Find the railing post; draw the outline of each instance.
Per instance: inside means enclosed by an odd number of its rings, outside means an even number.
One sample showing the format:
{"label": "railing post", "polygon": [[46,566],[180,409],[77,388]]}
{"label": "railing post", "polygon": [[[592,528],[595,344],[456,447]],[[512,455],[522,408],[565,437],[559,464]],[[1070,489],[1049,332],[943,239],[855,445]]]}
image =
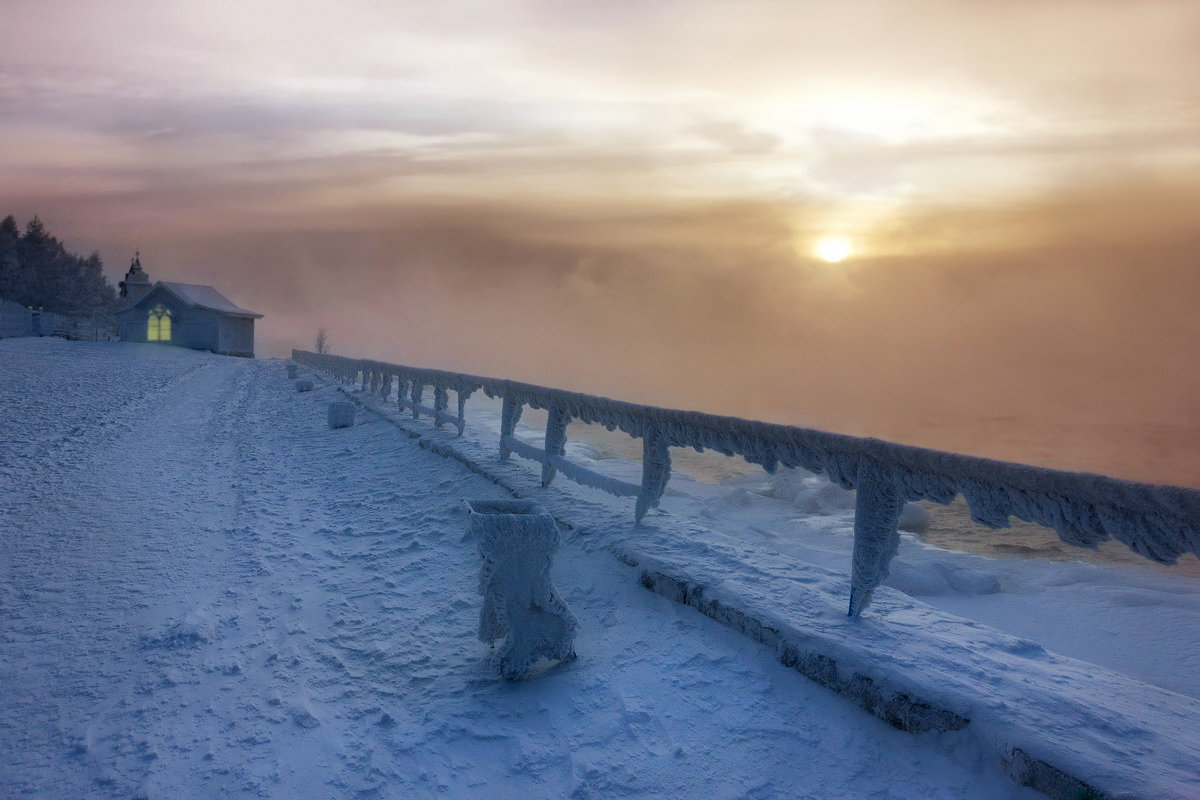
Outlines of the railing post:
{"label": "railing post", "polygon": [[384,371],[380,387],[379,393],[383,401],[386,402],[390,396],[393,378],[392,373]]}
{"label": "railing post", "polygon": [[542,487],[548,487],[557,473],[551,462],[552,456],[561,456],[565,454],[566,428],[570,418],[564,409],[556,405],[549,409],[544,443],[545,459],[542,464]]}
{"label": "railing post", "polygon": [[422,398],[424,386],[420,379],[414,379],[412,383],[411,396],[413,406],[412,411],[412,415],[413,419],[419,419],[419,411],[418,407]]}
{"label": "railing post", "polygon": [[506,388],[503,399],[501,422],[500,457],[500,461],[507,461],[512,453],[507,444],[507,439],[514,435],[515,427],[521,416],[523,409],[523,402],[510,390]]}
{"label": "railing post", "polygon": [[364,392],[367,391],[370,371],[368,365],[364,362],[360,362],[360,368],[362,376],[362,384],[360,390]]}
{"label": "railing post", "polygon": [[400,411],[404,411],[404,404],[408,395],[408,382],[400,375],[398,375],[396,384],[397,400],[398,407]]}
{"label": "railing post", "polygon": [[462,437],[465,427],[465,408],[467,399],[471,393],[460,388],[456,390],[457,406],[457,421],[456,425],[458,432],[458,436]]}
{"label": "railing post", "polygon": [[658,506],[671,475],[671,458],[668,439],[665,433],[660,427],[648,424],[643,431],[643,470],[641,490],[638,494],[635,511],[635,521],[639,523],[650,508]]}
{"label": "railing post", "polygon": [[850,601],[848,616],[857,618],[871,601],[874,591],[888,576],[890,563],[897,551],[899,543],[898,523],[903,501],[891,478],[866,459],[861,459],[856,486],[856,500]]}
{"label": "railing post", "polygon": [[[448,390],[442,385],[435,385],[434,390],[434,406],[435,412],[440,412],[445,413],[448,408]],[[435,427],[442,427],[445,422],[441,414],[435,413],[435,417],[434,421]]]}

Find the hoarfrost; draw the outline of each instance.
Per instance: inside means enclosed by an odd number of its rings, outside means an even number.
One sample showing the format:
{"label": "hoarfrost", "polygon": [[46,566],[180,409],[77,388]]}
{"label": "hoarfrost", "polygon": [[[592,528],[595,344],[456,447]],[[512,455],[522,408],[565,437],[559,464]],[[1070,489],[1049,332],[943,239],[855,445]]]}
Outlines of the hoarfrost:
{"label": "hoarfrost", "polygon": [[483,560],[478,589],[484,598],[480,616],[479,639],[491,643],[503,639],[493,656],[493,665],[504,678],[514,681],[524,676],[531,665],[541,657],[569,660],[574,658],[573,644],[577,621],[558,595],[549,575],[553,554],[559,545],[559,533],[553,518],[539,506],[529,501],[490,501],[470,500],[470,533],[475,538]]}

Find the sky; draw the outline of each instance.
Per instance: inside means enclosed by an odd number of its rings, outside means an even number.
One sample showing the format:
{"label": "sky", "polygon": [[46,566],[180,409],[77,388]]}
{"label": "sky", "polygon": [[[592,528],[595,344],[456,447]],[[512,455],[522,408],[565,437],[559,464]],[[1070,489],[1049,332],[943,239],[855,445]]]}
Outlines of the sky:
{"label": "sky", "polygon": [[[137,250],[150,278],[213,284],[240,305],[265,314],[256,331],[259,356],[285,355],[327,328],[338,353],[526,380],[644,402],[746,416],[1155,480],[1200,485],[1200,467],[1186,468],[1200,444],[1200,76],[1200,5],[1193,2],[817,2],[673,0],[458,2],[80,2],[7,0],[0,29],[0,211],[24,223],[35,214],[75,252],[99,251],[115,284]],[[846,257],[826,261],[831,241]]]}

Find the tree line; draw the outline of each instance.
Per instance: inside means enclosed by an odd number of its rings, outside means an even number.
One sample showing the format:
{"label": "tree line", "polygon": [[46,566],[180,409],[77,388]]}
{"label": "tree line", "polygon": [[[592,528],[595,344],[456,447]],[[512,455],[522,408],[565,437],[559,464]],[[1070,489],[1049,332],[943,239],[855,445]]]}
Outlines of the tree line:
{"label": "tree line", "polygon": [[60,241],[51,235],[36,216],[28,222],[22,235],[13,216],[9,215],[0,222],[0,297],[24,305],[60,313],[86,313],[98,308],[109,308],[116,303],[116,292],[103,273],[103,264],[97,251],[86,258],[69,252]]}

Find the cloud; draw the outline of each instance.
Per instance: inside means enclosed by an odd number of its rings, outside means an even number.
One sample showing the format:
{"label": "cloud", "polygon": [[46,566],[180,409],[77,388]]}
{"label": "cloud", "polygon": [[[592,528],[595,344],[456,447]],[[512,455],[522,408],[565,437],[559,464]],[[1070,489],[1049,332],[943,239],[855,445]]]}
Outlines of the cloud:
{"label": "cloud", "polygon": [[[1196,235],[1200,51],[1187,41],[1200,9],[1177,3],[922,3],[728,3],[478,4],[467,11],[422,3],[295,4],[283,18],[270,3],[238,2],[237,25],[226,24],[224,9],[137,3],[20,5],[6,14],[6,57],[0,78],[0,213],[38,214],[77,251],[99,249],[114,273],[138,247],[152,277],[212,283],[266,316],[259,329],[262,352],[280,355],[327,326],[342,352],[515,377],[634,399],[961,447],[953,420],[1017,419],[1049,429],[1079,420],[1200,419],[1190,343],[1200,339],[1189,299],[1199,296]],[[808,256],[811,239],[828,232],[855,237],[857,257],[836,268]],[[944,421],[941,434],[913,424],[926,416]]]}

